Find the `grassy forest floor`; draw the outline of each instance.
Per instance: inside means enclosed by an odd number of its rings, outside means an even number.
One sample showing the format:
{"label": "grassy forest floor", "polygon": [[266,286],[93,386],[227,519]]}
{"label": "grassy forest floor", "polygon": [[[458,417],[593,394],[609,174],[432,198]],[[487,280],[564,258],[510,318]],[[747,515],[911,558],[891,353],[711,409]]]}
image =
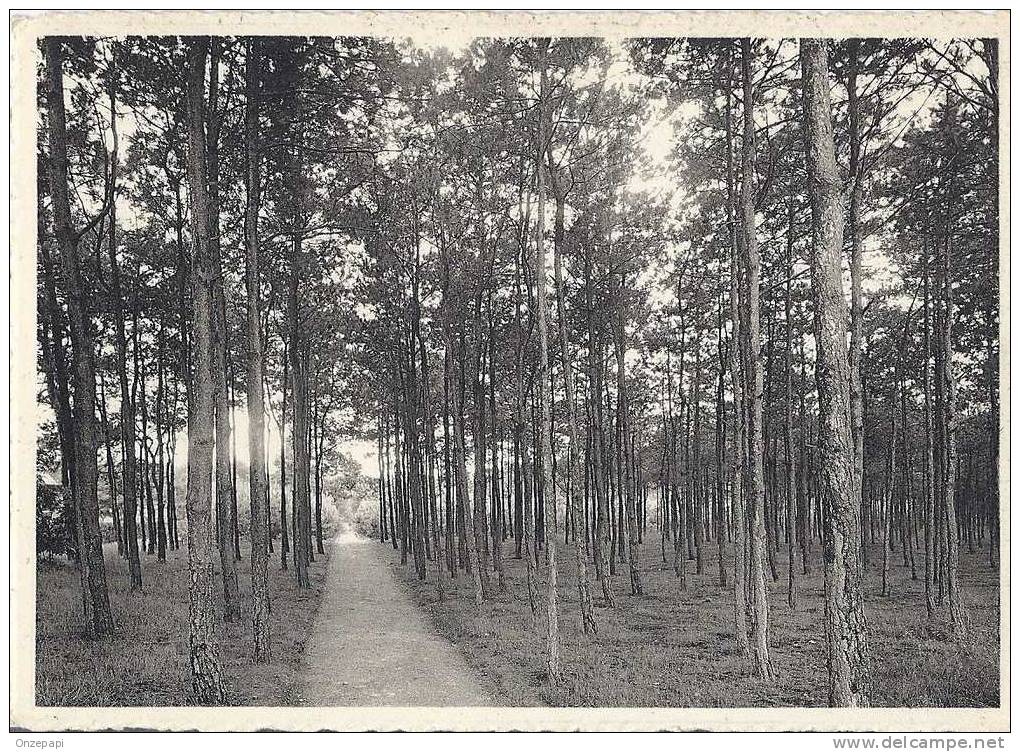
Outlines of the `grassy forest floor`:
{"label": "grassy forest floor", "polygon": [[[694,562],[688,562],[688,590],[682,591],[670,565],[664,565],[657,538],[642,544],[639,559],[645,595],[631,596],[627,571],[620,565],[614,578],[617,607],[611,610],[598,606],[601,592],[593,585],[599,634],[597,643],[586,641],[580,631],[573,547],[559,546],[562,681],[553,689],[546,683],[544,623],[545,599],[545,566],[539,567],[540,595],[538,628],[533,630],[527,598],[525,561],[515,559],[512,540],[505,545],[508,590],[484,604],[480,614],[473,605],[471,577],[463,574],[451,582],[447,575],[445,600],[439,601],[433,572],[421,583],[409,567],[402,578],[441,634],[459,646],[494,696],[507,705],[716,707],[789,706],[825,706],[827,697],[823,617],[823,587],[818,545],[814,546],[811,575],[797,573],[798,609],[792,612],[787,604],[785,551],[776,555],[780,581],[769,585],[772,656],[779,679],[770,687],[753,678],[744,666],[732,637],[732,589],[718,587],[717,548],[706,549],[703,575],[694,574]],[[918,560],[918,580],[912,580],[897,551],[890,562],[892,597],[881,597],[881,545],[871,547],[866,586],[866,608],[873,665],[873,706],[922,707],[999,706],[999,570],[988,567],[987,552],[968,553],[963,545],[960,557],[960,577],[969,611],[971,635],[963,646],[951,641],[945,624],[925,625],[923,560]],[[399,555],[391,549],[391,566],[399,567]],[[732,558],[726,560],[727,576],[732,579]]]}
{"label": "grassy forest floor", "polygon": [[[504,545],[508,589],[475,610],[470,576],[444,580],[445,599],[438,598],[434,569],[424,583],[399,564],[399,555],[386,543],[379,558],[407,588],[437,632],[460,649],[486,691],[500,705],[718,707],[826,705],[825,657],[822,624],[822,577],[815,545],[810,576],[798,575],[798,610],[787,607],[785,551],[776,555],[781,581],[769,585],[773,659],[779,677],[773,686],[764,685],[747,672],[732,640],[732,590],[719,588],[715,547],[706,548],[703,576],[688,562],[688,590],[682,591],[670,565],[663,564],[657,538],[641,546],[640,557],[645,596],[631,596],[624,564],[614,579],[617,608],[597,608],[598,642],[586,641],[580,633],[573,548],[560,546],[560,618],[563,679],[554,689],[545,681],[545,565],[538,567],[540,601],[537,629],[532,628],[526,593],[524,561],[515,559],[512,540]],[[168,562],[143,557],[144,591],[129,591],[126,561],[107,548],[107,566],[118,636],[95,643],[82,639],[77,570],[67,560],[41,561],[37,570],[36,704],[75,706],[187,705],[191,700],[187,626],[188,582],[186,550],[168,553]],[[891,562],[892,597],[881,597],[881,548],[873,546],[867,574],[866,605],[874,670],[873,705],[926,707],[995,706],[999,705],[999,571],[988,566],[987,553],[961,551],[960,575],[970,620],[970,636],[962,646],[950,640],[946,624],[926,625],[922,561],[914,581],[897,551]],[[250,664],[249,577],[247,550],[237,566],[244,601],[242,622],[220,625],[219,647],[230,705],[281,706],[300,704],[303,652],[322,598],[327,566],[321,555],[311,567],[312,590],[298,591],[291,571],[281,571],[275,556],[271,564],[273,664],[258,667]],[[726,560],[727,574],[731,578],[732,559]]]}
{"label": "grassy forest floor", "polygon": [[[120,631],[115,637],[93,643],[81,637],[80,585],[74,564],[64,559],[39,562],[37,569],[36,659],[36,703],[41,706],[174,706],[191,704],[191,683],[188,653],[188,589],[187,550],[169,551],[166,563],[143,554],[143,591],[131,593],[126,560],[119,557],[114,544],[107,544],[105,556],[113,615]],[[265,667],[251,664],[250,571],[246,542],[242,540],[242,560],[237,563],[242,599],[242,621],[230,624],[219,621],[219,650],[229,705],[275,706],[296,704],[303,648],[320,602],[326,569],[326,557],[319,555],[310,567],[311,590],[299,591],[292,570],[280,571],[279,548],[270,560],[273,662]],[[219,569],[217,565],[217,594],[219,590]]]}

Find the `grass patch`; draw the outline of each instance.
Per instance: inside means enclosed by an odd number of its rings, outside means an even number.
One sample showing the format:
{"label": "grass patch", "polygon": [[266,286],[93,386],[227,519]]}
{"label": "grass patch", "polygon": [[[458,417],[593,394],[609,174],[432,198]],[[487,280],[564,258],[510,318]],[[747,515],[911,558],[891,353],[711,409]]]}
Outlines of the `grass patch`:
{"label": "grass patch", "polygon": [[[423,583],[409,570],[402,572],[395,555],[391,564],[440,633],[456,644],[496,698],[511,706],[704,707],[822,706],[827,704],[826,660],[823,627],[823,585],[817,546],[813,554],[813,574],[797,573],[798,609],[792,612],[786,603],[785,552],[777,554],[781,581],[769,584],[772,658],[779,676],[774,684],[765,685],[749,673],[732,638],[732,592],[718,587],[715,548],[706,550],[705,575],[694,574],[694,562],[688,562],[688,590],[682,591],[669,563],[663,564],[657,539],[641,546],[640,557],[645,596],[631,596],[626,571],[621,567],[614,579],[617,608],[595,608],[600,633],[594,642],[581,634],[573,550],[560,547],[560,614],[562,679],[555,688],[548,684],[545,666],[545,567],[539,566],[540,596],[537,628],[533,628],[527,599],[525,562],[513,559],[512,544],[505,545],[507,589],[476,610],[471,577],[464,575],[444,581],[445,599],[438,599],[434,569]],[[924,599],[923,565],[917,581],[896,561],[891,567],[893,596],[881,598],[880,548],[875,550],[866,573],[866,606],[874,680],[872,704],[878,707],[994,707],[999,705],[999,608],[998,571],[988,567],[986,555],[961,553],[961,579],[970,618],[970,634],[965,644],[954,643],[944,628],[927,626]],[[732,559],[726,570],[732,580]]]}
{"label": "grass patch", "polygon": [[[192,704],[188,640],[188,574],[186,549],[168,552],[167,562],[143,555],[143,591],[131,592],[126,560],[117,556],[115,546],[106,546],[107,573],[112,609],[119,630],[114,637],[93,642],[82,638],[80,587],[76,567],[65,560],[40,561],[37,568],[36,663],[36,704],[42,706],[178,706]],[[242,559],[238,564],[243,621],[226,624],[219,610],[218,645],[228,704],[266,706],[294,705],[300,674],[302,652],[320,602],[328,557],[319,556],[310,566],[311,590],[298,591],[292,570],[281,572],[278,558],[270,560],[272,663],[263,667],[251,664],[250,572],[247,546],[242,540]]]}

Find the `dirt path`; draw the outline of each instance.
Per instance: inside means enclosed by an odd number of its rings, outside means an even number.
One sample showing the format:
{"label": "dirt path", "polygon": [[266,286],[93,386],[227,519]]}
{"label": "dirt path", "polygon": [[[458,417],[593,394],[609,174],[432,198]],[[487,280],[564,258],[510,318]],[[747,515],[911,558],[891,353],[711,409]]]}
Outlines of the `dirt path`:
{"label": "dirt path", "polygon": [[298,699],[305,706],[361,706],[384,705],[438,706],[493,705],[493,701],[479,685],[458,650],[429,626],[420,611],[397,581],[390,557],[377,542],[344,534],[334,540],[322,601],[304,655],[304,678]]}

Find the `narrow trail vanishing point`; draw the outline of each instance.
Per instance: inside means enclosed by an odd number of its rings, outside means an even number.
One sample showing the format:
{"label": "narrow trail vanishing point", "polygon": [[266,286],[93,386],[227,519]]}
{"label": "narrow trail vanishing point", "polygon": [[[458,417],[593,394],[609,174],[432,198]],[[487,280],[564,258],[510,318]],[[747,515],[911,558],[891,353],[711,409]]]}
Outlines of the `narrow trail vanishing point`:
{"label": "narrow trail vanishing point", "polygon": [[456,647],[432,629],[415,603],[397,581],[390,560],[375,542],[349,533],[334,537],[321,605],[304,652],[304,676],[298,700],[305,706],[493,706],[493,700],[481,687]]}

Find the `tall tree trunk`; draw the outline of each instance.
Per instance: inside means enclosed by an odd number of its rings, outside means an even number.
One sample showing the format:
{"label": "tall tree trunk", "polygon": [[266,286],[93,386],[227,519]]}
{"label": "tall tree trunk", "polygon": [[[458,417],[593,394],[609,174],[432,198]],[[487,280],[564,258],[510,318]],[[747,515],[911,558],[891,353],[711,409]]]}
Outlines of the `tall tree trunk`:
{"label": "tall tree trunk", "polygon": [[378,484],[379,506],[379,515],[378,519],[380,542],[383,543],[387,542],[388,537],[386,523],[386,507],[387,495],[386,480],[383,451],[383,420],[381,408],[376,422],[377,440],[377,466],[379,474]]}
{"label": "tall tree trunk", "polygon": [[546,70],[549,40],[542,39],[538,41],[540,64],[538,153],[535,163],[537,175],[536,278],[537,302],[537,319],[539,339],[539,371],[538,378],[541,418],[542,470],[545,508],[548,530],[545,540],[548,565],[547,629],[547,668],[550,684],[557,684],[560,677],[559,658],[557,537],[555,533],[555,494],[551,435],[552,429],[551,408],[552,396],[549,377],[548,330],[549,307],[547,299],[547,280],[545,238],[545,153],[548,130],[546,101],[548,84]]}
{"label": "tall tree trunk", "polygon": [[174,218],[175,238],[178,252],[176,273],[179,279],[176,290],[178,306],[178,328],[181,340],[180,378],[184,381],[186,407],[190,409],[192,377],[191,338],[189,329],[190,313],[188,304],[191,281],[191,260],[188,255],[184,232],[185,226],[185,216],[184,201],[181,194],[181,181],[174,181],[174,202],[175,214]]}
{"label": "tall tree trunk", "polygon": [[522,280],[522,270],[527,270],[526,258],[528,251],[527,236],[530,218],[530,200],[529,196],[519,246],[519,252],[515,258],[515,282],[514,297],[516,333],[516,352],[514,373],[515,383],[515,405],[513,420],[515,455],[515,524],[516,558],[524,558],[526,565],[526,582],[531,628],[537,627],[538,598],[535,569],[533,514],[533,495],[531,462],[528,449],[529,442],[526,436],[526,408],[529,390],[525,387],[524,376],[526,351],[530,333],[526,336],[521,322],[524,316],[523,303],[524,293],[522,288],[526,289],[530,300],[529,282]]}
{"label": "tall tree trunk", "polygon": [[537,629],[539,600],[537,580],[535,504],[536,498],[534,476],[534,465],[529,450],[531,443],[522,427],[521,448],[521,468],[523,496],[523,519],[522,523],[523,553],[526,563],[526,586],[530,611],[532,629]]}
{"label": "tall tree trunk", "polygon": [[[400,540],[400,562],[402,566],[406,565],[409,545],[408,524],[406,505],[407,496],[406,487],[406,477],[402,446],[403,431],[402,426],[401,401],[400,396],[402,387],[398,387],[393,412],[393,437],[395,488],[397,505],[396,512],[397,524]],[[401,373],[398,364],[398,375]]]}
{"label": "tall tree trunk", "polygon": [[755,153],[754,136],[754,96],[750,38],[741,38],[741,58],[744,126],[742,160],[742,177],[740,198],[742,243],[747,269],[747,286],[749,291],[746,340],[749,351],[747,382],[751,390],[749,416],[749,477],[748,532],[750,544],[751,638],[752,660],[761,679],[772,680],[773,672],[769,650],[769,614],[765,576],[766,536],[765,528],[762,420],[763,375],[761,359],[759,308],[760,278],[760,263],[755,223],[755,199],[754,176]]}
{"label": "tall tree trunk", "polygon": [[445,525],[444,530],[447,569],[452,579],[456,579],[458,568],[456,558],[456,535],[455,494],[450,448],[451,439],[450,424],[450,396],[452,361],[449,347],[444,347],[443,388],[444,407],[443,420],[443,439],[444,497]]}
{"label": "tall tree trunk", "polygon": [[700,478],[701,458],[700,450],[701,382],[701,335],[699,334],[695,346],[694,378],[695,382],[692,402],[690,408],[693,413],[691,440],[690,489],[691,507],[690,522],[693,529],[689,539],[693,544],[695,550],[696,574],[704,574],[704,547],[703,514],[701,502],[701,482]]}
{"label": "tall tree trunk", "polygon": [[[465,549],[465,559],[469,562],[474,561],[476,557],[474,536],[466,523],[471,516],[467,483],[466,452],[464,431],[463,366],[463,359],[458,358],[459,368],[458,378],[459,384],[455,384],[454,393],[453,425],[454,433],[454,466],[458,501],[462,505],[464,518],[461,530],[461,536]],[[478,566],[472,566],[470,572],[473,578],[475,603],[480,608],[486,596]],[[448,339],[448,348],[453,345]]]}
{"label": "tall tree trunk", "polygon": [[[902,533],[906,552],[907,564],[910,568],[912,580],[917,580],[914,531],[916,523],[915,501],[913,496],[911,479],[912,471],[905,376],[903,374],[905,348],[902,348],[897,365],[897,374],[899,385],[901,420],[900,440],[902,456],[901,489],[903,508]],[[909,323],[906,333],[909,337]]]}
{"label": "tall tree trunk", "polygon": [[416,258],[412,283],[411,320],[411,330],[407,339],[406,352],[407,381],[406,386],[405,435],[408,452],[408,482],[411,512],[411,530],[413,537],[413,553],[416,571],[420,581],[426,578],[427,533],[425,521],[424,492],[421,469],[423,465],[420,438],[420,423],[419,416],[422,411],[419,404],[421,390],[419,386],[418,363],[415,353],[419,336],[419,267],[418,244],[415,242]]}
{"label": "tall tree trunk", "polygon": [[864,400],[861,370],[863,313],[861,304],[862,266],[862,241],[859,218],[863,183],[863,168],[861,162],[860,110],[857,87],[858,60],[860,39],[852,38],[847,42],[848,48],[847,80],[850,154],[849,175],[850,184],[848,226],[851,248],[850,270],[851,274],[851,317],[849,362],[850,372],[851,424],[854,446],[853,489],[858,505],[863,505],[864,423]]}
{"label": "tall tree trunk", "polygon": [[[172,423],[170,427],[169,446],[167,464],[168,488],[167,514],[168,520],[168,537],[171,550],[180,550],[178,529],[176,501],[176,473],[175,469],[176,457],[176,424]],[[175,380],[174,399],[174,415],[176,416],[177,395]]]}
{"label": "tall tree trunk", "polygon": [[619,492],[625,500],[626,539],[628,545],[627,558],[632,595],[643,595],[643,590],[640,573],[640,559],[637,540],[638,534],[636,512],[636,503],[631,474],[627,462],[627,448],[630,431],[630,410],[626,378],[626,347],[625,274],[621,269],[618,275],[619,280],[616,284],[616,323],[615,330],[617,369],[617,417],[619,442],[618,453],[624,466],[619,485]]}
{"label": "tall tree trunk", "polygon": [[750,645],[747,628],[746,505],[744,495],[744,469],[747,464],[747,447],[744,435],[744,372],[741,323],[741,285],[738,260],[739,245],[736,218],[732,109],[732,46],[727,56],[727,97],[726,120],[727,142],[727,213],[730,247],[730,313],[732,324],[730,369],[734,408],[734,458],[731,485],[731,513],[733,521],[734,573],[734,631],[737,644],[743,656],[750,657]]}
{"label": "tall tree trunk", "polygon": [[67,144],[62,65],[63,51],[60,37],[46,37],[44,49],[47,73],[47,89],[50,183],[54,228],[61,259],[62,279],[66,294],[71,337],[73,364],[75,452],[72,492],[75,506],[75,530],[86,634],[90,637],[101,637],[113,633],[114,627],[108,592],[100,526],[97,488],[98,472],[95,432],[95,380],[94,345],[87,306],[87,293],[81,271],[78,244],[80,236],[73,226],[69,198]]}
{"label": "tall tree trunk", "polygon": [[[671,491],[671,513],[673,552],[673,569],[679,579],[681,590],[687,590],[686,564],[687,534],[687,466],[685,454],[687,443],[686,429],[687,401],[684,383],[687,343],[687,328],[684,308],[680,309],[680,324],[679,371],[677,381],[677,390],[679,397],[679,415],[674,420],[671,411],[671,438],[670,449],[671,463],[674,469],[673,480]],[[669,378],[669,388],[672,393],[672,382]],[[669,364],[669,355],[667,351],[667,369]],[[680,291],[678,282],[678,297]]]}
{"label": "tall tree trunk", "polygon": [[170,411],[170,418],[168,422],[167,492],[168,539],[171,550],[179,550],[179,540],[176,501],[176,447],[177,421],[179,398],[179,378],[174,378]]}
{"label": "tall tree trunk", "polygon": [[206,167],[207,173],[209,254],[213,265],[213,350],[216,516],[216,530],[220,561],[225,621],[234,622],[241,618],[239,587],[233,543],[235,524],[232,499],[233,489],[230,453],[231,434],[227,366],[228,339],[219,234],[219,163],[218,155],[219,127],[218,101],[219,97],[219,44],[213,39],[210,57],[208,105],[206,131]]}
{"label": "tall tree trunk", "polygon": [[290,551],[290,537],[288,530],[286,480],[286,414],[289,368],[289,356],[287,342],[284,338],[282,354],[282,372],[280,423],[279,427],[280,433],[280,518],[281,540],[281,569],[288,570],[288,555]]}
{"label": "tall tree trunk", "polygon": [[165,417],[164,340],[164,326],[161,320],[157,336],[157,381],[156,404],[156,490],[157,512],[156,525],[157,547],[157,558],[161,561],[166,561],[167,543],[167,530],[166,525],[164,483],[165,477],[164,425]]}
{"label": "tall tree trunk", "polygon": [[304,254],[301,237],[295,233],[291,239],[292,250],[289,289],[289,351],[293,388],[293,422],[292,437],[294,458],[293,477],[292,512],[295,522],[292,541],[297,582],[299,588],[306,589],[311,587],[308,571],[310,556],[310,503],[308,435],[309,402],[308,387],[308,343],[304,328],[305,324],[299,303],[298,291],[304,271]]}
{"label": "tall tree trunk", "polygon": [[217,655],[213,585],[214,580],[210,518],[212,489],[214,385],[213,360],[213,337],[215,264],[210,256],[209,213],[205,160],[204,83],[208,40],[202,36],[190,40],[188,51],[187,101],[188,169],[192,208],[192,234],[194,245],[192,281],[192,315],[194,343],[195,373],[189,412],[187,519],[188,523],[190,585],[190,653],[194,690],[197,700],[203,704],[218,704],[224,700],[220,663]]}
{"label": "tall tree trunk", "polygon": [[315,499],[314,503],[315,527],[315,536],[316,554],[325,555],[322,507],[322,479],[323,475],[322,456],[324,450],[325,436],[325,426],[328,415],[328,405],[320,415],[317,407],[316,414],[316,420],[313,432],[313,440],[315,455]]}
{"label": "tall tree trunk", "polygon": [[245,133],[246,190],[247,200],[244,224],[245,244],[245,284],[247,300],[247,354],[246,387],[248,426],[252,607],[253,643],[252,659],[257,665],[271,662],[270,610],[268,565],[270,540],[269,529],[269,505],[264,444],[264,426],[263,361],[261,327],[258,219],[260,199],[259,131],[259,92],[261,77],[261,40],[257,37],[249,37],[245,42],[247,59],[245,76],[246,88]]}
{"label": "tall tree trunk", "polygon": [[140,484],[142,493],[141,497],[145,511],[145,524],[146,534],[144,538],[146,545],[146,552],[150,555],[156,552],[156,533],[154,497],[151,482],[151,460],[147,398],[147,378],[146,363],[136,316],[135,337],[135,351],[136,363],[139,364],[140,394],[141,430],[139,453],[142,459]]}
{"label": "tall tree trunk", "polygon": [[[952,211],[957,202],[955,165],[949,167],[947,194],[943,199],[945,216],[944,220],[940,274],[940,284],[943,300],[941,359],[942,368],[941,379],[944,396],[944,411],[943,424],[945,473],[942,500],[942,512],[946,534],[946,585],[953,636],[958,639],[965,638],[968,630],[967,619],[958,580],[959,546],[957,512],[957,430],[958,426],[957,407],[957,384],[952,356],[954,351],[953,330],[955,319],[955,304],[953,288],[953,226]],[[954,162],[959,159],[959,151],[955,143],[956,110],[952,96],[948,94],[943,123],[945,148],[950,160]]]}
{"label": "tall tree trunk", "polygon": [[[582,468],[579,451],[580,441],[574,398],[573,363],[569,345],[562,259],[564,236],[564,212],[565,196],[550,156],[550,185],[555,201],[554,234],[554,269],[561,362],[563,371],[569,432],[568,457],[569,475]],[[587,536],[577,537],[576,525],[584,516],[583,484],[572,476],[569,483],[569,501],[574,527],[575,560],[578,576],[579,605],[583,632],[590,635],[598,634],[587,571]]]}
{"label": "tall tree trunk", "polygon": [[[474,563],[479,569],[483,586],[483,590],[487,598],[490,590],[488,544],[486,509],[487,482],[486,477],[485,409],[485,392],[483,374],[483,348],[480,325],[473,326],[473,335],[469,347],[471,352],[467,360],[471,366],[471,391],[474,410],[472,415],[473,451],[473,504],[472,527],[475,549],[475,558]],[[480,318],[480,312],[476,311],[475,316]]]}
{"label": "tall tree trunk", "polygon": [[[726,347],[724,341],[723,315],[724,299],[720,291],[718,303],[718,333],[717,337],[718,373],[716,389],[715,430],[715,524],[714,528],[718,553],[718,585],[724,588],[728,585],[725,563],[726,541],[725,480],[726,458],[726,429],[725,406]],[[722,290],[723,267],[720,263],[720,287]]]}
{"label": "tall tree trunk", "polygon": [[233,489],[230,456],[231,430],[229,414],[230,410],[227,374],[228,337],[219,232],[219,161],[218,157],[219,125],[218,101],[219,97],[219,42],[211,40],[212,50],[210,55],[207,124],[206,159],[208,203],[208,230],[210,259],[213,266],[213,360],[216,502],[216,527],[224,602],[224,619],[230,623],[241,619],[241,609],[237,569],[234,554],[234,531],[236,524],[233,513],[232,493]]}
{"label": "tall tree trunk", "polygon": [[887,597],[891,595],[891,585],[889,579],[889,571],[892,542],[892,521],[896,496],[895,488],[896,468],[896,453],[897,431],[898,426],[896,420],[896,395],[894,387],[891,399],[889,445],[886,472],[886,480],[884,494],[884,511],[882,517],[882,535],[883,547],[882,570],[882,596]]}
{"label": "tall tree trunk", "polygon": [[796,493],[796,475],[799,469],[795,467],[793,460],[793,409],[792,372],[793,368],[792,353],[793,331],[791,293],[791,285],[794,272],[792,254],[794,243],[795,218],[793,198],[790,196],[788,210],[788,234],[786,248],[785,316],[784,413],[784,462],[786,474],[785,492],[786,530],[788,546],[788,574],[787,603],[792,610],[797,608],[796,576],[796,558],[795,507],[797,502]]}
{"label": "tall tree trunk", "polygon": [[799,355],[798,386],[799,394],[798,417],[799,434],[798,439],[798,458],[797,465],[800,470],[798,477],[798,504],[800,547],[802,563],[802,573],[806,575],[810,574],[810,553],[812,542],[812,532],[809,487],[809,473],[807,449],[807,434],[808,430],[806,404],[807,383],[806,374],[806,362],[803,337],[799,339]]}
{"label": "tall tree trunk", "polygon": [[612,608],[616,606],[607,554],[609,544],[610,508],[605,467],[604,426],[603,419],[602,336],[595,318],[594,295],[594,275],[591,261],[585,257],[585,278],[588,339],[588,380],[590,392],[589,403],[591,412],[589,418],[592,450],[590,463],[595,494],[594,559],[596,577],[600,583],[606,606]]}
{"label": "tall tree trunk", "polygon": [[[493,568],[497,575],[497,584],[500,591],[505,592],[507,588],[503,555],[504,528],[503,519],[503,506],[501,490],[501,471],[499,459],[500,436],[496,408],[496,347],[494,343],[489,361],[489,412],[492,436],[491,449],[491,497],[492,501],[491,518],[491,549]],[[492,291],[490,290],[488,307],[489,313],[489,341],[496,343],[495,329],[493,321],[493,313]],[[430,423],[430,430],[433,437],[435,432]],[[424,344],[422,344],[423,358],[425,353]]]}
{"label": "tall tree trunk", "polygon": [[[125,545],[132,590],[139,590],[142,586],[142,576],[138,538],[137,517],[137,461],[135,453],[135,408],[134,399],[128,384],[127,369],[127,343],[124,308],[124,293],[122,289],[120,267],[117,255],[117,235],[116,192],[110,203],[108,240],[111,271],[111,292],[116,303],[114,309],[114,323],[120,398],[120,430],[123,470],[122,475]],[[115,91],[111,85],[110,100],[111,112],[116,113]],[[111,180],[116,180],[117,170],[117,160],[113,159]],[[114,115],[111,121],[115,139],[117,119]]]}
{"label": "tall tree trunk", "polygon": [[238,503],[237,458],[236,398],[235,391],[236,382],[233,362],[228,349],[227,356],[228,394],[228,415],[230,430],[230,462],[231,496],[232,542],[235,561],[241,561],[242,557],[240,545],[240,531]]}
{"label": "tall tree trunk", "polygon": [[802,39],[800,52],[803,80],[806,151],[812,213],[813,245],[811,259],[812,285],[815,309],[815,335],[818,349],[816,375],[819,398],[820,491],[828,503],[823,544],[825,549],[824,564],[825,617],[830,706],[865,706],[869,703],[870,683],[867,631],[863,603],[860,533],[860,500],[856,498],[853,479],[855,456],[853,441],[849,367],[846,342],[846,309],[840,263],[843,242],[843,213],[833,139],[826,44],[824,40]]}
{"label": "tall tree trunk", "polygon": [[[146,458],[145,446],[146,432],[146,423],[144,405],[144,380],[141,372],[139,334],[139,285],[136,284],[133,306],[132,323],[132,347],[133,371],[131,389],[131,401],[138,407],[141,414],[141,432],[137,437],[137,444],[131,449],[137,452],[138,475],[136,479],[138,504],[138,527],[140,534],[142,552],[148,552],[148,536],[146,524],[146,500],[145,496]],[[142,400],[138,395],[141,386]]]}
{"label": "tall tree trunk", "polygon": [[934,429],[932,407],[932,390],[931,357],[932,353],[930,312],[931,304],[930,277],[930,255],[925,245],[923,263],[923,289],[924,301],[923,318],[924,328],[923,411],[925,431],[924,487],[925,591],[927,616],[930,622],[935,616],[936,606],[935,597],[936,567],[935,544],[935,528]]}
{"label": "tall tree trunk", "polygon": [[[51,406],[57,419],[58,437],[60,444],[62,485],[69,489],[73,488],[74,440],[74,424],[70,399],[70,379],[67,369],[67,355],[64,343],[63,312],[57,300],[54,264],[50,255],[49,242],[39,242],[38,248],[45,299],[39,303],[39,310],[44,358],[47,368],[48,390]],[[69,501],[70,518],[73,518],[74,500]],[[41,215],[39,226],[43,227],[43,220]],[[111,212],[114,203],[111,199]]]}

